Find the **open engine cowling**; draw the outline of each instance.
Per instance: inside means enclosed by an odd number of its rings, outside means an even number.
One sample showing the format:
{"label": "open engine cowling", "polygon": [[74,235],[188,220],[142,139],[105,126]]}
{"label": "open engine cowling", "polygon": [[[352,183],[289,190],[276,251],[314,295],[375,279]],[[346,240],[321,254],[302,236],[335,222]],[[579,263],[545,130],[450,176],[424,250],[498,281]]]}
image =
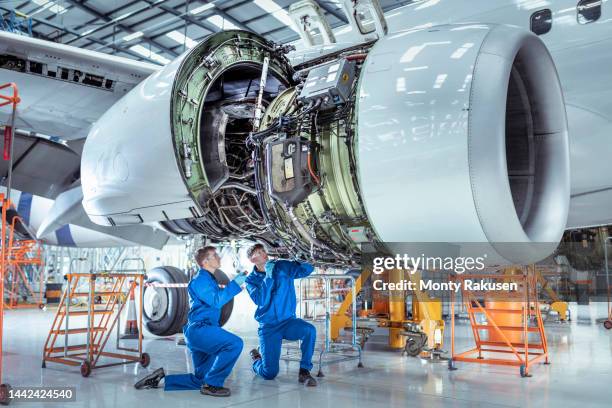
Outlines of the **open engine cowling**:
{"label": "open engine cowling", "polygon": [[[373,43],[327,55],[292,68],[282,49],[254,34],[234,30],[215,34],[137,86],[98,121],[86,141],[82,162],[83,206],[93,221],[107,226],[157,221],[174,233],[201,233],[218,240],[237,238],[262,239],[293,254],[307,256],[321,262],[351,263],[357,259],[364,244],[391,242],[490,242],[499,256],[511,262],[531,261],[551,253],[565,228],[569,202],[569,160],[566,117],[561,89],[552,59],[541,40],[520,28],[480,24],[437,27],[391,34]],[[269,61],[268,79],[260,95],[266,113],[259,128],[253,129],[262,67]],[[506,243],[541,244],[534,253],[516,253],[496,244]],[[321,72],[331,88],[320,87]]]}

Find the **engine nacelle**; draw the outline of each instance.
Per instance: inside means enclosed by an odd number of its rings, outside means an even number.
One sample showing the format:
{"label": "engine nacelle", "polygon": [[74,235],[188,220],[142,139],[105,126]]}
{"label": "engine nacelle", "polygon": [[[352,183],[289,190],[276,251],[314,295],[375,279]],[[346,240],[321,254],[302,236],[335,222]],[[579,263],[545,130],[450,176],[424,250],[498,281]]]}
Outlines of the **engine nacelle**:
{"label": "engine nacelle", "polygon": [[[535,35],[515,27],[479,24],[447,26],[393,33],[372,44],[337,51],[291,68],[281,48],[254,34],[234,30],[213,35],[136,87],[99,120],[86,141],[82,162],[83,206],[93,221],[107,226],[156,221],[174,233],[204,234],[213,239],[248,238],[266,241],[293,254],[313,257],[320,262],[352,263],[358,258],[364,246],[375,247],[388,242],[467,242],[490,243],[499,256],[511,262],[528,262],[547,256],[557,245],[566,224],[569,201],[569,154],[565,106],[554,64],[544,44]],[[254,126],[255,111],[267,108],[258,128]],[[519,253],[497,243],[522,243]],[[262,67],[270,68],[260,93]]]}
{"label": "engine nacelle", "polygon": [[529,246],[495,245],[499,243],[539,243],[536,253],[526,259],[540,258],[541,254],[554,250],[565,228],[570,196],[568,131],[562,92],[553,61],[542,41],[531,33],[509,26],[479,24],[436,27],[425,30],[396,33],[379,40],[370,52],[363,69],[358,107],[359,179],[364,203],[371,223],[380,239],[389,242],[492,242],[500,254],[508,259],[516,259],[515,249],[523,250]]}

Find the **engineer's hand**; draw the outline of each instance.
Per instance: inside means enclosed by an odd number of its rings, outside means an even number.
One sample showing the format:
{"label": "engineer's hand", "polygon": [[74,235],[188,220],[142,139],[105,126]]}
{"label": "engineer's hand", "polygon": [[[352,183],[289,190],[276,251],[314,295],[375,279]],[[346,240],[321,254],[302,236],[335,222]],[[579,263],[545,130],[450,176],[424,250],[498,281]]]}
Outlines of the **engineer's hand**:
{"label": "engineer's hand", "polygon": [[236,276],[233,280],[235,282],[240,286],[241,286],[245,283],[247,276],[247,275],[241,272],[237,275]]}

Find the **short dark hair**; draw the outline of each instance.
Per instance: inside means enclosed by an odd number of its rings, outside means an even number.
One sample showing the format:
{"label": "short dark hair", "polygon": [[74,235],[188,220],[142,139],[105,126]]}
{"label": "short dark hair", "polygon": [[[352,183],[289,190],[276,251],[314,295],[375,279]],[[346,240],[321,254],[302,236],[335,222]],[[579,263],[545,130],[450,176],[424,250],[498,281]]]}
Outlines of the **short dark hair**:
{"label": "short dark hair", "polygon": [[247,257],[250,259],[255,251],[259,249],[263,249],[264,251],[266,250],[265,246],[261,243],[256,243],[247,249]]}
{"label": "short dark hair", "polygon": [[213,251],[217,249],[213,246],[204,246],[196,251],[194,257],[196,262],[199,267],[204,259],[205,260]]}

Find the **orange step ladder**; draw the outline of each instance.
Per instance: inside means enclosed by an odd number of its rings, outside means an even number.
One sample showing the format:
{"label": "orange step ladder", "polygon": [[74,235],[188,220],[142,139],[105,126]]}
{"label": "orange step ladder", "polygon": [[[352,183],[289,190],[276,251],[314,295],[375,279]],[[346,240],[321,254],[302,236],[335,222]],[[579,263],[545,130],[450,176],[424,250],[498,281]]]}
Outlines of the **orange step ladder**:
{"label": "orange step ladder", "polygon": [[[534,266],[530,266],[521,274],[516,275],[500,274],[465,274],[455,276],[455,280],[461,284],[462,301],[468,315],[475,344],[474,348],[457,353],[455,347],[455,293],[451,290],[451,357],[449,361],[449,370],[456,370],[456,361],[484,364],[518,366],[521,377],[529,377],[530,366],[543,360],[545,364],[549,364],[547,341],[537,293],[537,278]],[[465,280],[496,282],[517,283],[517,290],[505,292],[503,296],[492,296],[486,292],[476,292],[465,289]],[[499,355],[510,356],[505,359]]]}
{"label": "orange step ladder", "polygon": [[[67,283],[44,347],[42,368],[46,368],[46,361],[80,367],[81,376],[88,377],[93,369],[126,364],[139,363],[144,367],[149,366],[150,358],[148,354],[142,352],[142,298],[138,307],[139,333],[137,348],[122,347],[119,342],[120,330],[118,321],[125,305],[128,294],[137,287],[143,288],[144,274],[138,273],[103,273],[70,273],[66,275]],[[105,351],[115,326],[118,332],[114,352]],[[100,364],[100,357],[123,360],[124,361]],[[96,281],[103,281],[108,287],[102,288],[96,285]],[[71,343],[72,338],[77,339],[77,344]]]}

